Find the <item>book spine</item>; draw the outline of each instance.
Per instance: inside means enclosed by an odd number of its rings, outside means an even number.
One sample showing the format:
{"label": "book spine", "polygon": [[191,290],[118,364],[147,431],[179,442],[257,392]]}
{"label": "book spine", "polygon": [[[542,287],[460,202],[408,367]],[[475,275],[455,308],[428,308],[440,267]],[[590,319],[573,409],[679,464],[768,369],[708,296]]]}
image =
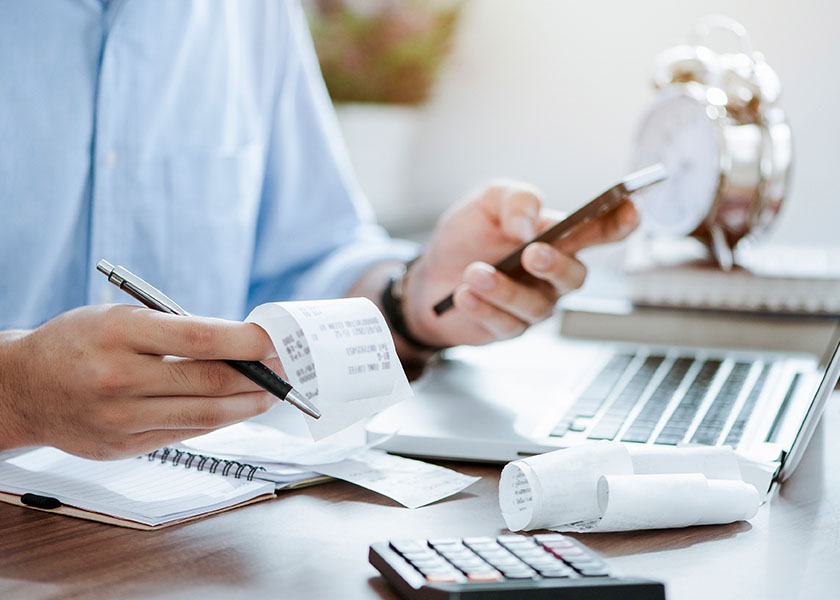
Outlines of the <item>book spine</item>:
{"label": "book spine", "polygon": [[265,471],[264,467],[227,459],[222,459],[206,455],[189,452],[169,447],[164,447],[145,455],[149,461],[159,460],[163,464],[168,463],[173,466],[181,466],[188,469],[193,468],[199,471],[206,470],[214,474],[219,474],[237,479],[244,477],[247,481],[252,481],[256,472]]}

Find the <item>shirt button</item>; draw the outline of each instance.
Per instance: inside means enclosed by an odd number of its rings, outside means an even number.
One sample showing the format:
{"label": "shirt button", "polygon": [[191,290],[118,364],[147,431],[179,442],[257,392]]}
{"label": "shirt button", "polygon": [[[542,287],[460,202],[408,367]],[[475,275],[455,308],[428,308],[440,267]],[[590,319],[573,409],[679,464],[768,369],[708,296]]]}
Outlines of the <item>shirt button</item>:
{"label": "shirt button", "polygon": [[114,149],[110,149],[105,156],[105,163],[107,168],[112,168],[116,165],[117,159],[117,153]]}

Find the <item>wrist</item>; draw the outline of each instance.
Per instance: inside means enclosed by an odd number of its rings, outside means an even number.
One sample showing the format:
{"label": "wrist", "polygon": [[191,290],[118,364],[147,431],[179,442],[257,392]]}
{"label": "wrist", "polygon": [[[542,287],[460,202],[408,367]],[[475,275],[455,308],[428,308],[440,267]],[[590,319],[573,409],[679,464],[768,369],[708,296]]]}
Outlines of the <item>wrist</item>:
{"label": "wrist", "polygon": [[409,272],[416,263],[416,259],[392,271],[386,283],[382,296],[382,303],[383,311],[393,331],[404,341],[418,351],[430,353],[435,353],[443,348],[427,341],[416,334],[417,321],[413,312],[409,312],[408,307],[412,299],[413,289],[409,292]]}
{"label": "wrist", "polygon": [[7,450],[13,448],[31,445],[29,438],[25,433],[26,428],[22,427],[19,408],[21,402],[25,401],[21,394],[19,382],[23,377],[19,357],[21,351],[22,339],[30,332],[22,330],[0,331],[0,450]]}
{"label": "wrist", "polygon": [[415,296],[417,292],[411,285],[411,280],[415,273],[419,260],[415,259],[406,265],[401,265],[390,270],[381,295],[380,302],[385,317],[394,336],[395,343],[402,362],[410,379],[418,377],[430,359],[444,348],[434,344],[417,333],[416,316],[408,307],[417,305]]}

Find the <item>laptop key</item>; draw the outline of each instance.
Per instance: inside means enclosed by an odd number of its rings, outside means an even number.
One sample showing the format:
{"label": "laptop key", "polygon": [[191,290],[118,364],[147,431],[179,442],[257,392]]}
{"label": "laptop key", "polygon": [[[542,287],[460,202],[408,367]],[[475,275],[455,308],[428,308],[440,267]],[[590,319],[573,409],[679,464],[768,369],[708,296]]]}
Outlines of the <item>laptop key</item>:
{"label": "laptop key", "polygon": [[633,354],[622,353],[613,355],[608,362],[559,421],[549,435],[557,437],[561,437],[569,431],[577,417],[593,417],[598,411],[603,403],[610,394],[627,367],[634,358]]}
{"label": "laptop key", "polygon": [[649,356],[618,395],[598,422],[592,429],[588,435],[588,439],[614,439],[624,422],[660,365],[664,360],[665,356]]}
{"label": "laptop key", "polygon": [[751,363],[738,362],[733,367],[726,380],[706,414],[691,439],[691,443],[714,445],[720,436],[724,425],[742,389],[751,368]]}
{"label": "laptop key", "polygon": [[632,442],[647,442],[662,414],[670,402],[683,380],[686,374],[695,361],[693,358],[682,357],[675,360],[668,372],[647,401],[641,411],[623,436],[621,441]]}
{"label": "laptop key", "polygon": [[704,361],[699,371],[677,407],[656,439],[656,444],[674,445],[682,441],[694,417],[708,392],[713,380],[723,361],[714,359]]}
{"label": "laptop key", "polygon": [[772,364],[765,364],[754,385],[737,416],[724,441],[724,444],[735,448],[738,444],[748,421],[756,405],[758,399],[762,392],[772,366]]}

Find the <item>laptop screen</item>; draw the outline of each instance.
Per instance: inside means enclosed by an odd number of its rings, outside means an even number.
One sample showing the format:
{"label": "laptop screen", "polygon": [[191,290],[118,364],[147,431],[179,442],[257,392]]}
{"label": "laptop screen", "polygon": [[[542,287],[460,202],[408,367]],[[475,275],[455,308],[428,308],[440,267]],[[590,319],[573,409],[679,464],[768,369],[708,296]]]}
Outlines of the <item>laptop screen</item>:
{"label": "laptop screen", "polygon": [[791,449],[784,462],[778,476],[779,481],[785,481],[793,472],[799,463],[815,430],[824,409],[825,405],[840,377],[840,319],[825,326],[833,332],[829,336],[819,360],[819,368],[821,372],[818,385],[813,395],[811,403],[792,444]]}

